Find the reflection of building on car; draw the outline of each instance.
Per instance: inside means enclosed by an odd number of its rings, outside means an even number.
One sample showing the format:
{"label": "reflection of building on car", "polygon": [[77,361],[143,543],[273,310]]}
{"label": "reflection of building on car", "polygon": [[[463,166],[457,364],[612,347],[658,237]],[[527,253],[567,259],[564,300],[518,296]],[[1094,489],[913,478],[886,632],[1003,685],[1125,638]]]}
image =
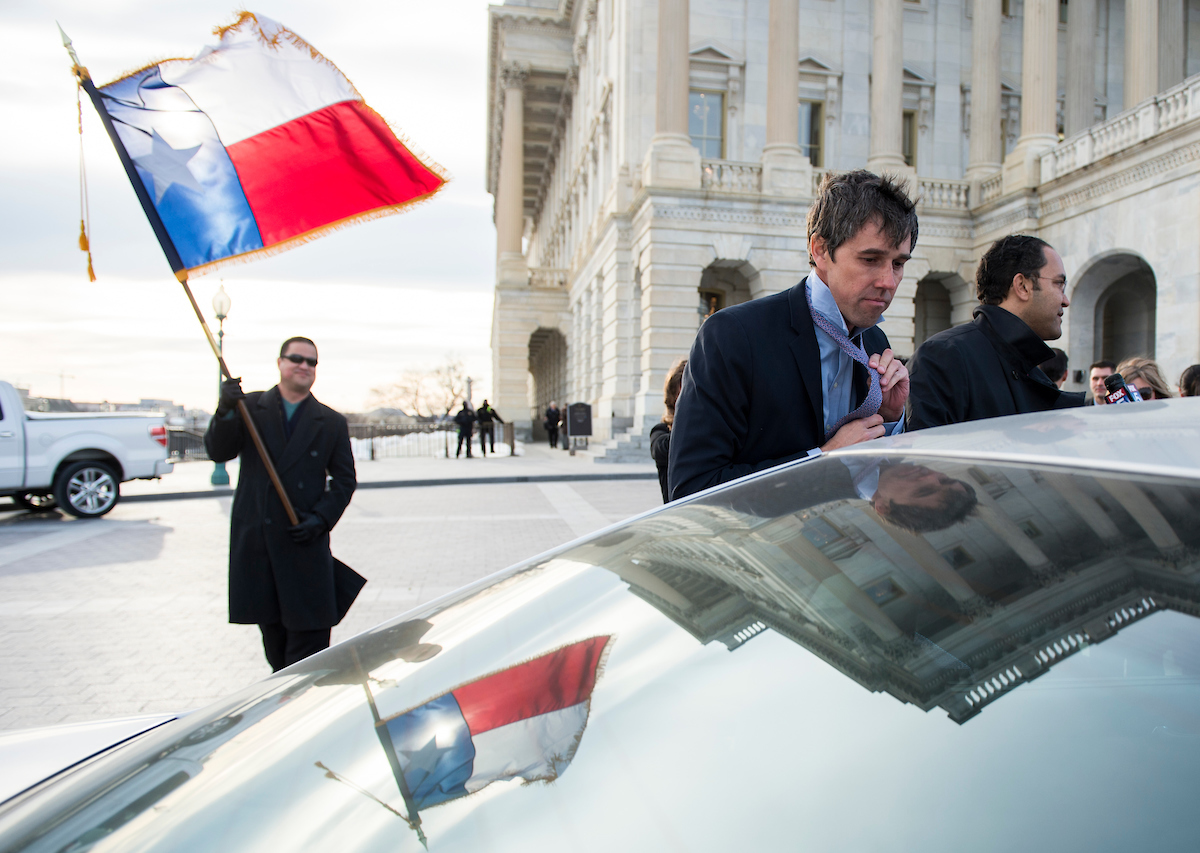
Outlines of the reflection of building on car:
{"label": "reflection of building on car", "polygon": [[1154,402],[935,428],[781,467],[676,502],[530,560],[306,659],[229,700],[160,727],[50,778],[0,804],[0,850],[377,850],[512,851],[563,849],[728,851],[793,849],[801,828],[805,850],[959,850],[965,837],[982,850],[1194,848],[1193,799],[1200,776],[1200,431],[1191,401]]}
{"label": "reflection of building on car", "polygon": [[[206,763],[219,748],[280,708],[308,688],[308,684],[297,683],[295,692],[279,691],[279,684],[271,684],[270,690],[260,686],[245,700],[229,708],[222,714],[203,722],[182,720],[175,725],[193,725],[182,736],[168,741],[163,748],[131,767],[118,788],[99,784],[91,800],[25,849],[31,853],[88,850],[148,809],[154,808],[174,791],[202,773]],[[85,770],[79,782],[86,786],[89,780]],[[143,737],[155,737],[153,732]]]}
{"label": "reflection of building on car", "polygon": [[[856,496],[792,507],[771,495],[749,496],[742,506],[774,506],[786,511],[767,518],[704,501],[693,503],[673,518],[649,519],[602,562],[629,582],[630,588],[702,642],[721,641],[732,651],[768,627],[802,645],[873,691],[884,691],[927,710],[940,705],[960,724],[1008,691],[1045,673],[1051,665],[1157,610],[1171,609],[1200,616],[1200,531],[1193,522],[1200,507],[1200,490],[1187,485],[1087,472],[1068,473],[1045,466],[975,465],[958,461],[923,459],[924,465],[972,486],[980,501],[972,517],[921,537],[888,523],[868,502]],[[842,467],[842,460],[828,458],[809,463],[808,479],[822,479],[819,466]]]}

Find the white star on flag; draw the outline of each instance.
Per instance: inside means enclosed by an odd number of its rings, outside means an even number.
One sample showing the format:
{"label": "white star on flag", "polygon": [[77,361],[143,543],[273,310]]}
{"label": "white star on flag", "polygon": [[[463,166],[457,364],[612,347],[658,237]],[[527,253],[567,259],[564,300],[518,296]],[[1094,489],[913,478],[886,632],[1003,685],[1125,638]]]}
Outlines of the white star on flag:
{"label": "white star on flag", "polygon": [[201,194],[205,192],[187,165],[200,149],[200,145],[187,149],[173,149],[156,131],[152,131],[152,153],[133,158],[136,164],[151,175],[155,194],[155,204],[160,203],[165,193],[173,183]]}

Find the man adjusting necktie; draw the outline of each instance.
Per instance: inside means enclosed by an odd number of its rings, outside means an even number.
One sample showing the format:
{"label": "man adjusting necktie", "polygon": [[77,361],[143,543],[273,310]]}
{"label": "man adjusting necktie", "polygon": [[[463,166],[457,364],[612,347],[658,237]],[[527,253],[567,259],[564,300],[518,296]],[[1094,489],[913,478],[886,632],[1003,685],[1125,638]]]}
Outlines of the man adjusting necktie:
{"label": "man adjusting necktie", "polygon": [[899,182],[864,171],[826,175],[807,217],[811,273],[791,289],[719,311],[704,321],[691,350],[676,411],[670,452],[669,481],[673,499],[822,450],[830,450],[901,431],[909,386],[907,370],[893,355],[886,336],[878,327],[899,285],[919,232],[915,206]]}

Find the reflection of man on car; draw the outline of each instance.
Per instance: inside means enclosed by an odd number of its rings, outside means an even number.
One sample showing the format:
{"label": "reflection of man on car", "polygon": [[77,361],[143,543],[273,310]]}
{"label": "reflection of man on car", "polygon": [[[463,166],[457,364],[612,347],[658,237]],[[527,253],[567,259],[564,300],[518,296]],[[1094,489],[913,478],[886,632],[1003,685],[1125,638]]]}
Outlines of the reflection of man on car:
{"label": "reflection of man on car", "polygon": [[906,463],[884,464],[879,465],[878,486],[870,499],[876,512],[888,522],[911,532],[927,532],[946,528],[970,515],[978,502],[974,488],[963,480],[958,480],[924,466]]}
{"label": "reflection of man on car", "polygon": [[971,485],[922,465],[873,457],[849,457],[805,464],[810,475],[764,482],[761,488],[747,490],[746,495],[732,502],[735,509],[761,518],[773,518],[839,500],[861,499],[868,501],[879,516],[891,524],[914,533],[923,533],[947,528],[971,515],[977,503],[976,493]]}

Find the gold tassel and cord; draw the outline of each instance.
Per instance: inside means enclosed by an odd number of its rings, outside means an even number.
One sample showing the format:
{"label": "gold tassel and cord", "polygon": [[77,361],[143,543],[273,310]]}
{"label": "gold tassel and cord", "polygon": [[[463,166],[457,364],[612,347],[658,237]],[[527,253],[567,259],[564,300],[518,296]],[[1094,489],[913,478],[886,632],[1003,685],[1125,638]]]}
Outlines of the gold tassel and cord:
{"label": "gold tassel and cord", "polygon": [[86,170],[84,158],[81,98],[81,84],[77,82],[77,108],[78,130],[80,141],[80,201],[81,209],[80,232],[78,240],[79,249],[87,254],[87,271],[89,282],[96,282],[96,276],[94,272],[87,224],[90,219],[90,214],[87,191]]}

